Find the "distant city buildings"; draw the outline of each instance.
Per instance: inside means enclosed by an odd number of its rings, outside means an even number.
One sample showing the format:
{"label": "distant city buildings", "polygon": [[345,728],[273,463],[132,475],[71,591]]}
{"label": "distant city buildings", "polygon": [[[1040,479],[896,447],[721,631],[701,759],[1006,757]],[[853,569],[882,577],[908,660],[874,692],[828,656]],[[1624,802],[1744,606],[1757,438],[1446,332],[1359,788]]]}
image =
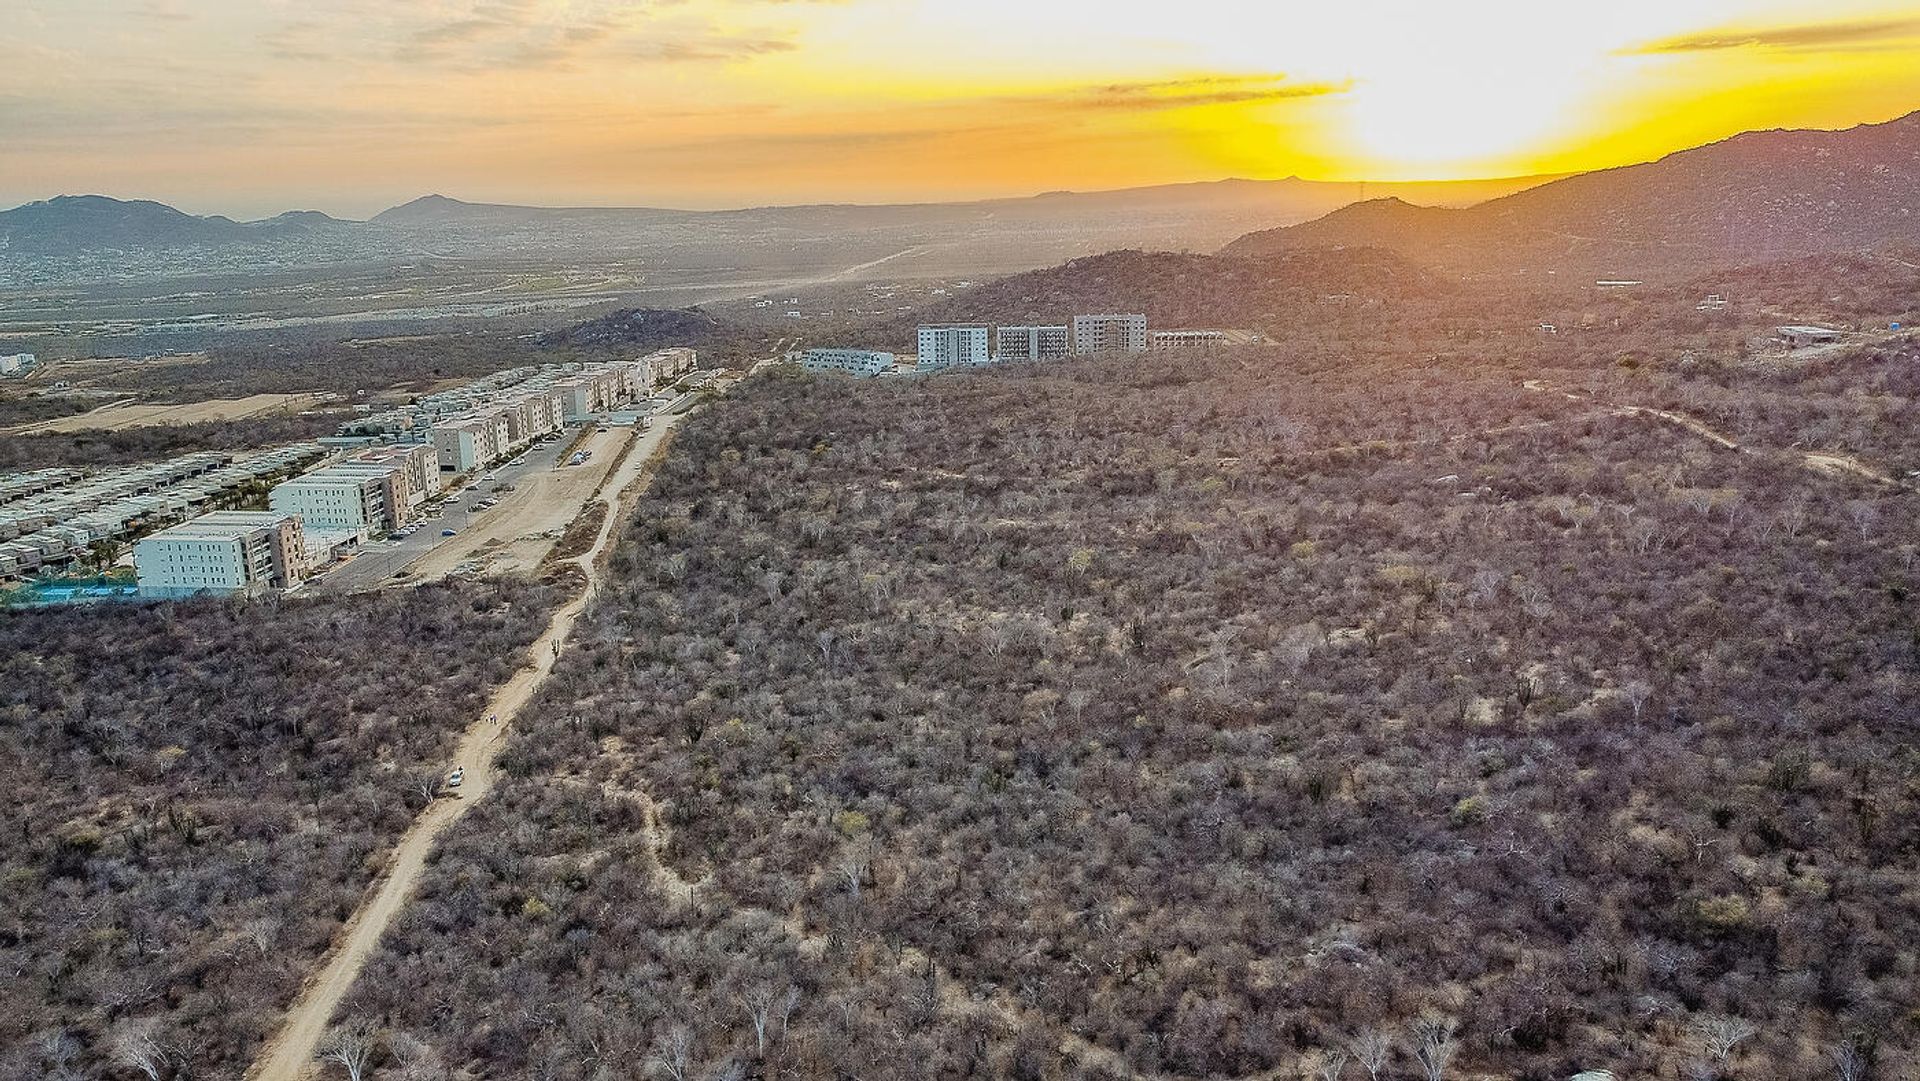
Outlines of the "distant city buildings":
{"label": "distant city buildings", "polygon": [[1149,349],[1148,321],[1145,315],[1080,315],[1073,319],[1074,353],[1080,356],[1108,353],[1140,353]]}
{"label": "distant city buildings", "polygon": [[919,327],[917,367],[923,372],[956,367],[982,366],[993,362],[992,329],[985,325],[924,325]]}
{"label": "distant city buildings", "polygon": [[1004,326],[996,329],[995,362],[1004,363],[1034,362],[1064,359],[1073,355],[1071,326],[1063,325]]}
{"label": "distant city buildings", "polygon": [[893,370],[898,362],[895,354],[882,351],[834,348],[815,348],[802,351],[796,358],[804,370],[815,373],[841,373],[863,378],[877,376]]}

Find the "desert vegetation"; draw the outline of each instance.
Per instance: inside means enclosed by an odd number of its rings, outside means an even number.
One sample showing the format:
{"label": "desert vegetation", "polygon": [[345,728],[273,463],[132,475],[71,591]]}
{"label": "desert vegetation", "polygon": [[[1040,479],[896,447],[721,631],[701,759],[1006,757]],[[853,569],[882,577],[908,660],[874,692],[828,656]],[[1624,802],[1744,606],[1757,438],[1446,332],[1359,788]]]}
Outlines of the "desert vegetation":
{"label": "desert vegetation", "polygon": [[[890,384],[762,377],[682,431],[570,653],[504,754],[509,780],[454,832],[413,915],[392,933],[339,1020],[380,1036],[371,1061],[394,1077],[1279,1077],[1556,1079],[1602,1067],[1629,1078],[1904,1077],[1915,1069],[1915,750],[1915,494],[1898,484],[1808,469],[1801,449],[1765,441],[1799,428],[1756,421],[1738,449],[1648,409],[1794,397],[1797,384],[1656,362],[1621,365],[1622,334],[1530,340],[1499,361],[1439,326],[1424,338],[1010,369]],[[1830,441],[1898,459],[1906,361],[1884,348],[1803,375],[1871,389],[1870,405],[1806,394]]]}
{"label": "desert vegetation", "polygon": [[0,436],[0,471],[33,469],[56,465],[90,468],[156,460],[200,451],[221,450],[249,450],[308,440],[333,434],[350,413],[317,412],[294,415],[128,428],[116,430],[91,429],[74,432]]}
{"label": "desert vegetation", "polygon": [[449,585],[333,600],[248,604],[213,602],[14,611],[0,614],[0,972],[0,1077],[15,1079],[124,1078],[235,1078],[381,865],[385,850],[434,791],[456,737],[543,625],[556,591],[540,584]]}

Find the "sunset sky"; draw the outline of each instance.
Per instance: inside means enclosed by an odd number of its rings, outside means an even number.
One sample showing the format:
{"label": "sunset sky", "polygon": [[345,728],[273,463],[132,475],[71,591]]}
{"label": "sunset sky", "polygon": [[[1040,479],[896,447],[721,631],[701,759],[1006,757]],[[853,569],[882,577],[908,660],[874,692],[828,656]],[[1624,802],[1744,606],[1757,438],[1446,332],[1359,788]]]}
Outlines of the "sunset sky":
{"label": "sunset sky", "polygon": [[1562,172],[1632,162],[1755,127],[1843,127],[1920,109],[1920,4],[1851,0],[1614,0],[1601,4],[1527,0],[1344,0],[1340,2],[1045,0],[0,0],[0,204],[79,192],[160,199],[196,212],[254,216],[305,206],[356,217],[430,191],[476,200],[553,204],[723,206],[804,201],[901,201],[1113,187],[1236,176],[1338,179],[1440,179]]}

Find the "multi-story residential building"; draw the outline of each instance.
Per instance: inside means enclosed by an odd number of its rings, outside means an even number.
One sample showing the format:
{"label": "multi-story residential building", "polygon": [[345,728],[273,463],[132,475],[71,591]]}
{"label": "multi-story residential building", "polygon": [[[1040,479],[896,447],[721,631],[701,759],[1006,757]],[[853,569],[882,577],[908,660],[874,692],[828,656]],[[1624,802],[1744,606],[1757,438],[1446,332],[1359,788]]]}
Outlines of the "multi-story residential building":
{"label": "multi-story residential building", "polygon": [[689,348],[674,348],[654,352],[641,362],[647,364],[650,374],[648,391],[655,385],[674,381],[693,371],[697,364],[697,352]]}
{"label": "multi-story residential building", "polygon": [[32,370],[36,366],[37,360],[35,354],[25,353],[0,356],[0,376],[19,375]]}
{"label": "multi-story residential building", "polygon": [[1074,317],[1073,325],[1074,351],[1076,355],[1125,352],[1134,353],[1147,351],[1149,344],[1147,316],[1142,315],[1086,315]]}
{"label": "multi-story residential building", "polygon": [[436,453],[433,448],[422,444],[399,444],[367,448],[352,455],[348,460],[354,463],[370,463],[392,465],[406,474],[409,487],[417,499],[424,500],[439,490],[441,479]]}
{"label": "multi-story residential building", "polygon": [[301,517],[292,513],[232,511],[209,514],[144,538],[135,543],[134,562],[141,593],[162,598],[201,594],[256,595],[272,588],[288,589],[304,578],[306,564]]}
{"label": "multi-story residential building", "polygon": [[391,528],[397,516],[389,510],[387,503],[391,488],[390,473],[364,472],[336,467],[321,470],[276,485],[269,494],[270,508],[277,513],[299,515],[307,532],[322,535],[352,534],[363,538],[378,530]]}
{"label": "multi-story residential building", "polygon": [[463,473],[492,464],[504,457],[512,445],[505,416],[497,411],[467,415],[437,422],[433,429],[433,440],[439,467],[442,472]]}
{"label": "multi-story residential building", "polygon": [[343,483],[350,478],[373,478],[381,483],[381,514],[376,526],[388,530],[396,529],[408,524],[417,516],[416,509],[425,502],[430,490],[415,488],[411,474],[403,464],[390,462],[362,462],[347,460],[328,467],[317,474],[326,479],[337,479]]}
{"label": "multi-story residential building", "polygon": [[872,377],[894,369],[897,359],[893,353],[879,351],[829,348],[813,348],[799,353],[796,358],[805,371],[817,373],[839,372],[859,377]]}
{"label": "multi-story residential building", "polygon": [[924,325],[918,328],[918,351],[917,366],[920,371],[935,371],[955,367],[978,366],[992,363],[991,328],[984,325],[956,325]]}
{"label": "multi-story residential building", "polygon": [[1072,356],[1072,329],[1066,325],[1038,325],[1034,326],[1004,326],[997,329],[994,356],[995,362],[1010,363],[1062,359]]}

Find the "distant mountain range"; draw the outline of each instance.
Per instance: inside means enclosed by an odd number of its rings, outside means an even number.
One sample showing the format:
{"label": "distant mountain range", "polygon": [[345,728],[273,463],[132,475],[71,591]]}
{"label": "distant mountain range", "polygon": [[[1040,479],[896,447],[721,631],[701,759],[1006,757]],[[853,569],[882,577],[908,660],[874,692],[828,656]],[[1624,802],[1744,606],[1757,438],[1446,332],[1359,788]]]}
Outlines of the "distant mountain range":
{"label": "distant mountain range", "polygon": [[241,223],[222,216],[193,216],[159,202],[127,201],[91,195],[63,196],[0,213],[0,252],[52,255],[79,250],[116,250],[210,248],[234,245],[258,245],[295,235],[309,236],[317,231],[351,229],[356,225],[315,211],[294,211],[261,221]]}
{"label": "distant mountain range", "polygon": [[434,194],[387,210],[364,222],[339,220],[310,210],[249,222],[189,215],[162,203],[67,195],[0,213],[0,262],[53,262],[109,254],[162,259],[175,268],[198,257],[215,266],[260,259],[296,266],[302,257],[335,261],[418,255],[464,258],[507,257],[556,261],[639,259],[693,266],[779,271],[907,258],[910,272],[962,274],[1016,270],[1104,250],[1131,247],[1211,249],[1253,228],[1307,220],[1373,192],[1437,206],[1463,206],[1554,179],[1531,177],[1491,181],[1376,185],[1287,180],[1240,180],[967,202],[887,205],[817,205],[698,211],[652,208],[548,208],[472,203]]}
{"label": "distant mountain range", "polygon": [[1631,278],[1687,274],[1704,268],[1819,253],[1920,247],[1920,112],[1894,121],[1836,132],[1774,131],[1748,133],[1649,163],[1573,176],[1463,209],[1419,207],[1393,197],[1357,203],[1305,224],[1256,232],[1225,247],[1225,254],[1258,258],[1296,249],[1347,246],[1381,247],[1463,274],[1500,276],[1571,272]]}

